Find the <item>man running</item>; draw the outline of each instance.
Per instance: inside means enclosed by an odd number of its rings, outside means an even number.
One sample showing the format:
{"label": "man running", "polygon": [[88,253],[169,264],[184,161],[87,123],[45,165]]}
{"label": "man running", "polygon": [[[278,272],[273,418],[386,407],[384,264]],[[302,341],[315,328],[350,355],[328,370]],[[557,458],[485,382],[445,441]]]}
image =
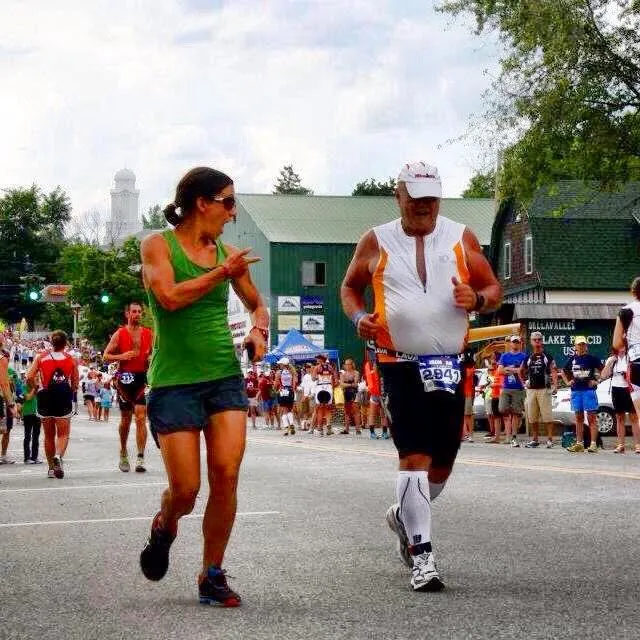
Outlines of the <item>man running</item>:
{"label": "man running", "polygon": [[119,427],[120,445],[120,456],[119,469],[123,472],[130,472],[127,444],[132,419],[135,415],[137,454],[135,471],[141,473],[146,471],[144,458],[147,439],[146,399],[145,392],[147,381],[147,373],[153,341],[153,334],[151,330],[141,325],[142,307],[141,302],[133,301],[128,304],[125,310],[127,324],[119,328],[113,335],[103,355],[104,362],[118,362],[118,370],[114,377],[114,384],[117,391],[121,416]]}
{"label": "man running", "polygon": [[16,462],[6,456],[9,441],[11,428],[16,409],[8,371],[9,367],[9,352],[4,349],[4,336],[0,333],[0,435],[2,451],[0,458],[0,464],[11,464]]}
{"label": "man running", "polygon": [[[344,311],[353,322],[360,337],[375,343],[382,376],[384,402],[391,418],[393,440],[399,454],[399,470],[396,486],[398,502],[387,510],[387,523],[398,536],[401,558],[412,569],[411,586],[415,591],[436,591],[445,587],[436,569],[431,540],[431,501],[441,492],[453,466],[460,444],[464,408],[463,379],[459,356],[464,350],[469,323],[467,314],[473,310],[482,312],[497,308],[501,301],[502,291],[475,235],[463,225],[439,215],[441,184],[436,167],[421,162],[405,165],[399,175],[396,196],[401,214],[400,218],[372,229],[361,238],[342,285],[341,296]],[[365,310],[365,289],[373,285],[374,313]]]}
{"label": "man running", "polygon": [[532,430],[532,440],[524,446],[528,448],[539,448],[539,436],[540,424],[545,424],[547,437],[546,447],[551,449],[554,445],[553,440],[554,426],[552,410],[552,394],[556,393],[557,387],[558,370],[554,359],[552,355],[544,351],[542,334],[536,331],[531,334],[530,338],[532,350],[521,366],[521,379],[525,380],[527,420]]}
{"label": "man running", "polygon": [[283,436],[294,435],[295,431],[293,408],[297,383],[295,368],[290,363],[289,358],[284,357],[278,361],[279,369],[276,373],[275,382],[274,384],[278,399],[278,419],[284,430]]}

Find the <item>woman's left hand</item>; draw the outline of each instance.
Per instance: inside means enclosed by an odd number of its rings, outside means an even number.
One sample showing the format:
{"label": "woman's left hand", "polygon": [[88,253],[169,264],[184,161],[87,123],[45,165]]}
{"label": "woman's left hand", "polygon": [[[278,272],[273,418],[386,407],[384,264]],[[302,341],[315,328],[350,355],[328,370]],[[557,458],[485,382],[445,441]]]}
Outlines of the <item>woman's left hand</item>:
{"label": "woman's left hand", "polygon": [[264,357],[266,353],[266,342],[261,332],[256,329],[252,329],[245,339],[244,344],[245,348],[250,345],[249,351],[253,350],[253,356],[250,361],[254,363],[261,361]]}

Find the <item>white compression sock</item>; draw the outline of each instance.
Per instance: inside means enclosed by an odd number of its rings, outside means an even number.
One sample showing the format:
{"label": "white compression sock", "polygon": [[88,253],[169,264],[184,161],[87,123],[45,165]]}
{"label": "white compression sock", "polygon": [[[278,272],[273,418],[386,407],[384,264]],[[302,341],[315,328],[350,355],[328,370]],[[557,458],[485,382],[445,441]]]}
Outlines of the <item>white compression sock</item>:
{"label": "white compression sock", "polygon": [[288,412],[286,415],[286,418],[287,416],[289,426],[293,427],[294,425],[294,417],[292,412]]}
{"label": "white compression sock", "polygon": [[430,481],[429,482],[430,500],[433,501],[437,497],[438,497],[446,485],[446,481],[441,483],[434,483]]}
{"label": "white compression sock", "polygon": [[429,494],[429,483],[426,471],[398,471],[396,490],[398,502],[400,507],[399,514],[406,530],[410,545],[426,544],[431,542],[431,508]]}

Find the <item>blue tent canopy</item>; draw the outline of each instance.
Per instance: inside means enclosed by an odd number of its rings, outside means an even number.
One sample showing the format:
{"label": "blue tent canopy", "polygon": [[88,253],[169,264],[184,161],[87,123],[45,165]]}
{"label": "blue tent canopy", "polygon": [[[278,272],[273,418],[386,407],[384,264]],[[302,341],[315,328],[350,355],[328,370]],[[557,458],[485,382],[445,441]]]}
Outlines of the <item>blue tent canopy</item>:
{"label": "blue tent canopy", "polygon": [[325,354],[330,360],[338,360],[339,356],[338,350],[332,349],[321,349],[307,339],[297,329],[290,329],[280,344],[265,355],[264,360],[270,364],[274,364],[281,358],[286,357],[294,361],[303,361],[312,360],[319,355]]}

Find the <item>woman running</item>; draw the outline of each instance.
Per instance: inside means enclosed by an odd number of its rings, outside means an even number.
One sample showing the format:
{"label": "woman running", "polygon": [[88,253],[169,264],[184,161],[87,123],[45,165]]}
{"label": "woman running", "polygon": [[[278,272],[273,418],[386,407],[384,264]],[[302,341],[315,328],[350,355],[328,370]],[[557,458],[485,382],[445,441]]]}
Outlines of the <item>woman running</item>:
{"label": "woman running", "polygon": [[345,426],[341,434],[349,434],[350,423],[354,424],[356,434],[361,434],[360,407],[358,400],[358,388],[360,380],[360,375],[356,368],[353,360],[349,358],[344,361],[344,368],[340,375],[340,384],[343,390],[345,403],[344,406]]}
{"label": "woman running", "polygon": [[70,433],[70,419],[73,412],[73,398],[79,383],[78,369],[75,360],[64,351],[67,345],[67,334],[58,330],[51,333],[52,351],[40,353],[36,357],[27,374],[27,381],[30,386],[36,386],[38,375],[40,379],[40,389],[37,395],[37,415],[41,418],[44,432],[44,449],[48,464],[48,477],[62,479],[64,475],[63,464],[63,457],[68,446]]}
{"label": "woman running", "polygon": [[315,403],[316,409],[314,419],[314,425],[320,432],[320,436],[324,435],[324,424],[326,423],[328,436],[333,434],[331,423],[332,417],[333,389],[336,377],[334,369],[324,354],[317,357],[318,363],[315,369],[316,380],[315,395]]}
{"label": "woman running", "polygon": [[161,508],[152,521],[150,537],[140,557],[142,572],[150,580],[161,580],[168,568],[170,547],[177,534],[179,519],[192,511],[200,488],[200,446],[202,432],[206,443],[209,495],[202,524],[204,537],[203,564],[198,580],[200,603],[240,606],[240,596],[229,588],[222,566],[224,555],[236,514],[238,477],[245,447],[247,400],[244,381],[227,321],[227,303],[230,282],[252,316],[254,325],[245,340],[255,362],[262,360],[266,349],[269,314],[250,276],[249,265],[260,259],[248,256],[249,249],[242,250],[223,244],[220,238],[226,223],[234,219],[236,205],[233,182],[227,175],[209,168],[197,168],[188,172],[178,184],[174,203],[165,208],[165,217],[174,228],[148,236],[141,246],[144,279],[154,323],[154,350],[149,371],[148,411],[152,432],[158,441],[168,478],[168,487],[162,495]]}
{"label": "woman running", "polygon": [[289,359],[285,357],[278,362],[280,368],[276,374],[275,385],[278,400],[279,412],[279,419],[284,429],[284,436],[295,434],[293,407],[295,399],[295,391],[297,383],[297,377],[295,369],[290,363]]}

